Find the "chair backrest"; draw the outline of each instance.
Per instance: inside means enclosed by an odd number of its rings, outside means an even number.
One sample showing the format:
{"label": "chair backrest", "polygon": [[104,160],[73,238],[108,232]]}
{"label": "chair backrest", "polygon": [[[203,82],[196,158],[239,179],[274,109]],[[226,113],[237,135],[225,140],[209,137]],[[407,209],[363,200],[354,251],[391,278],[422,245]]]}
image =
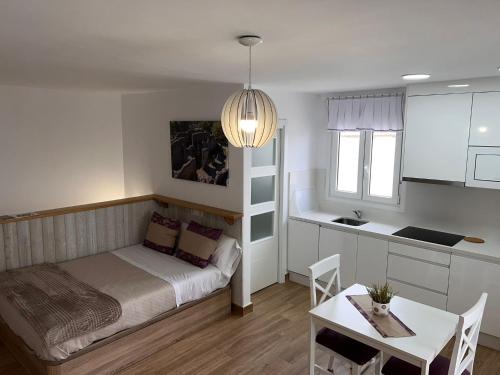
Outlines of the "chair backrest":
{"label": "chair backrest", "polygon": [[[312,308],[325,301],[328,297],[332,297],[339,292],[341,288],[340,283],[340,255],[337,254],[326,258],[308,267],[309,273],[310,285],[311,307]],[[328,272],[332,272],[332,275],[325,288],[317,282],[317,279]],[[317,302],[317,297],[316,290],[319,290],[322,294],[319,302]],[[334,293],[331,292],[333,287]]]}
{"label": "chair backrest", "polygon": [[482,293],[482,294],[478,302],[469,310],[460,316],[458,325],[452,357],[448,373],[448,375],[461,375],[466,369],[472,374],[473,365],[475,356],[480,327],[487,298],[487,293]]}

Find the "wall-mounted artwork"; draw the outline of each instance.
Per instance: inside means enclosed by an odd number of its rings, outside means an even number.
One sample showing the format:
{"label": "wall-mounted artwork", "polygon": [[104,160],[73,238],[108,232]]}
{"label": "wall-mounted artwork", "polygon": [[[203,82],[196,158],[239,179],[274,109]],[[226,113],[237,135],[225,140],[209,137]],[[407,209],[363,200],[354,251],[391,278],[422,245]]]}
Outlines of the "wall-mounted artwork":
{"label": "wall-mounted artwork", "polygon": [[227,154],[228,156],[228,142],[223,133],[220,121],[170,121],[170,128],[172,174],[172,178],[194,181],[223,186],[227,186],[228,176],[229,176]]}

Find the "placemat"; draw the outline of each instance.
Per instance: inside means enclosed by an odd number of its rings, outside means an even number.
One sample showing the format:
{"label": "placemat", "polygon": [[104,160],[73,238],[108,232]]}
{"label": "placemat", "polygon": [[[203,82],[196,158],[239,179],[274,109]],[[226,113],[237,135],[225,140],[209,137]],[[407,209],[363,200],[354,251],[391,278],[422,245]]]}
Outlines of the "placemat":
{"label": "placemat", "polygon": [[384,338],[391,337],[407,337],[414,336],[417,335],[389,310],[389,316],[381,317],[372,313],[372,301],[369,295],[348,295],[346,297],[356,308],[362,315]]}

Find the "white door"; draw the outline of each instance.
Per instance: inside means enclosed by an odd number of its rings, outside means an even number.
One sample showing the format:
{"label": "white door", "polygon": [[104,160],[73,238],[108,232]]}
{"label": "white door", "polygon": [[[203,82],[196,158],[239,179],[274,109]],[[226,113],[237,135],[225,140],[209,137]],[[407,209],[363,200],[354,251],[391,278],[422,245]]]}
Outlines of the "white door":
{"label": "white door", "polygon": [[279,185],[280,147],[280,129],[276,137],[263,147],[252,150],[250,190],[251,194],[250,211],[250,232],[251,272],[251,289],[252,293],[278,282],[279,236],[279,199],[280,189]]}

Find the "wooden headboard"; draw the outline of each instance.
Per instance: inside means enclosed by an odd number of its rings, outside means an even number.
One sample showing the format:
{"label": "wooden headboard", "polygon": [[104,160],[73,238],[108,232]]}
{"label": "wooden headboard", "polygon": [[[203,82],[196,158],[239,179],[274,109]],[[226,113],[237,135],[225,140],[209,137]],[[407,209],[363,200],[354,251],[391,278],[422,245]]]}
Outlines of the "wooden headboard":
{"label": "wooden headboard", "polygon": [[203,224],[221,228],[226,233],[241,242],[241,213],[230,211],[164,196],[153,194],[104,202],[47,210],[15,216],[0,216],[0,271],[47,262],[59,262],[142,243],[151,214],[155,210],[165,215],[187,221],[194,219]]}

